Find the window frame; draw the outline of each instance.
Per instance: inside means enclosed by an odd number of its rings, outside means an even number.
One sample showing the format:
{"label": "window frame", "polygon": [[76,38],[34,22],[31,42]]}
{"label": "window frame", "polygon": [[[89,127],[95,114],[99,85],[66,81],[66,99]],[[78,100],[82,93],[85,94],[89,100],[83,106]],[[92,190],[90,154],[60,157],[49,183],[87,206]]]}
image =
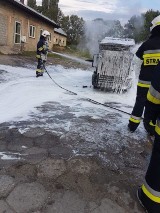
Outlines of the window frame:
{"label": "window frame", "polygon": [[[35,38],[36,31],[36,27],[33,25],[29,25],[29,38]],[[33,35],[30,35],[30,31],[31,33]],[[30,30],[31,28],[31,32]],[[34,32],[34,34],[32,33]],[[34,28],[34,31],[33,30]]]}
{"label": "window frame", "polygon": [[[14,34],[14,44],[21,44],[21,22],[17,21],[15,21]],[[16,23],[20,24],[20,33],[17,33],[16,30]],[[16,35],[19,35],[20,37],[20,42],[18,43],[16,43]]]}
{"label": "window frame", "polygon": [[52,38],[52,34],[50,32],[50,35],[48,39],[48,40],[51,44]]}
{"label": "window frame", "polygon": [[43,29],[40,29],[40,37],[42,35]]}

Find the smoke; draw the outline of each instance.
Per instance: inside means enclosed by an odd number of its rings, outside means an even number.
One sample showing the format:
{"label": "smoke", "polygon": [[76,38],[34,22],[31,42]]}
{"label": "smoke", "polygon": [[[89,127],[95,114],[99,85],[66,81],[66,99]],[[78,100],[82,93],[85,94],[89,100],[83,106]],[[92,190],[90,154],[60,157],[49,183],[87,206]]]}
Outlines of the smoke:
{"label": "smoke", "polygon": [[79,44],[78,47],[79,48],[82,50],[88,50],[91,55],[97,54],[99,51],[99,42],[106,37],[108,32],[112,29],[115,23],[116,22],[112,20],[108,21],[104,21],[103,19],[97,19],[93,21],[86,21],[85,24],[85,33],[84,37]]}

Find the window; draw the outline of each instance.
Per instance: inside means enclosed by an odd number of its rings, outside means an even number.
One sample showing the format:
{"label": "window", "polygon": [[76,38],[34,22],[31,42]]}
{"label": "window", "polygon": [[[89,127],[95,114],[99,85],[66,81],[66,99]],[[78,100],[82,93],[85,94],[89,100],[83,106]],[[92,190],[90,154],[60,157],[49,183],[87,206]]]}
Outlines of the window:
{"label": "window", "polygon": [[21,42],[21,23],[16,21],[15,24],[15,39],[14,40],[16,41],[13,41],[17,44],[20,44]]}
{"label": "window", "polygon": [[49,42],[51,42],[51,32],[48,39]]}
{"label": "window", "polygon": [[30,25],[29,32],[29,37],[35,38],[35,26]]}
{"label": "window", "polygon": [[42,35],[43,29],[41,29],[40,32],[40,37]]}

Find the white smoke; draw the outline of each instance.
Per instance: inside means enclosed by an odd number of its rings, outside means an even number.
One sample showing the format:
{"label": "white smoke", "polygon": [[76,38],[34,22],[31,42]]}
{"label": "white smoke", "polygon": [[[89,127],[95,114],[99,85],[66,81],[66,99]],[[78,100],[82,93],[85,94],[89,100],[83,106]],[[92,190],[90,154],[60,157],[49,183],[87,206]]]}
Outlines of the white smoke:
{"label": "white smoke", "polygon": [[82,50],[88,50],[91,55],[97,54],[99,51],[99,42],[106,37],[107,32],[114,26],[114,21],[105,21],[102,19],[96,19],[98,20],[90,21],[86,21],[85,24],[85,35],[83,39],[80,43],[78,47]]}

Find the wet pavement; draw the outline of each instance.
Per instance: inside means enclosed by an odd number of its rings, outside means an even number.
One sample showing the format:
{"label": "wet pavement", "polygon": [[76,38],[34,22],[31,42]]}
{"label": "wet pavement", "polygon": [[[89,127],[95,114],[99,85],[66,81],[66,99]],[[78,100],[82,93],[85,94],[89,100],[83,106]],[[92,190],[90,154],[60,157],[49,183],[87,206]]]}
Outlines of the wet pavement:
{"label": "wet pavement", "polygon": [[[77,116],[75,113],[79,112],[79,105],[70,106],[54,101],[49,101],[36,108],[36,112],[30,113],[29,119],[2,123],[0,125],[0,213],[83,213],[143,213],[143,210],[137,201],[136,194],[136,190],[143,182],[144,176],[151,152],[151,146],[140,130],[133,134],[128,132],[123,120],[128,120],[128,116],[118,112],[98,106],[92,107],[89,105],[84,107],[84,114]],[[121,104],[111,103],[109,105],[119,107]],[[96,116],[97,109],[102,116]],[[122,107],[128,107],[127,105]]]}
{"label": "wet pavement", "polygon": [[[50,129],[48,124],[47,129],[40,127],[44,120],[43,116],[35,117],[32,121],[5,123],[1,124],[0,129],[0,182],[1,186],[0,193],[0,212],[7,212],[28,213],[33,212],[46,213],[50,212],[65,213],[107,213],[133,213],[139,213],[143,211],[137,202],[136,195],[136,189],[142,183],[151,148],[148,142],[144,140],[133,139],[131,135],[126,137],[121,131],[115,131],[110,123],[118,121],[121,115],[109,113],[105,119],[94,119],[88,116],[77,118],[67,108],[55,103],[48,103],[40,108],[41,111],[54,110],[63,109],[64,115],[52,117],[45,116],[45,124],[53,122],[65,122],[66,119],[70,121],[70,127],[68,131],[64,128]],[[35,127],[36,121],[38,121],[38,127]]]}

